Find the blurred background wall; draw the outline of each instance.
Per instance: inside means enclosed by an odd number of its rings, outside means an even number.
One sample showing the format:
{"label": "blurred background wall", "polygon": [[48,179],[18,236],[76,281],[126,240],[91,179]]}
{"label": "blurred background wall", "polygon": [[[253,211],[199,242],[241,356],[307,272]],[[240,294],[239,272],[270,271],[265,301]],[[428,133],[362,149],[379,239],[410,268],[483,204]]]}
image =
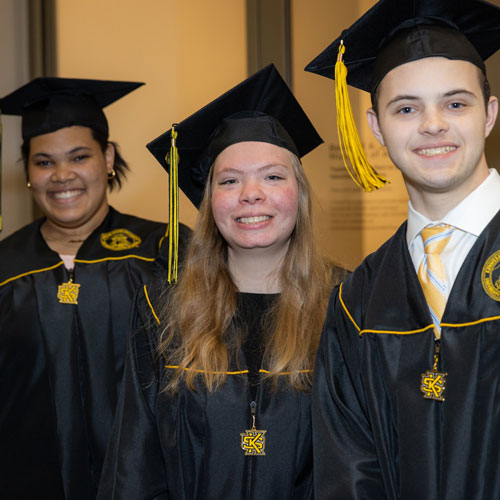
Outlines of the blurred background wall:
{"label": "blurred background wall", "polygon": [[[31,199],[26,188],[26,181],[21,163],[17,161],[20,157],[21,131],[21,121],[20,117],[1,116],[2,132],[2,158],[1,196],[3,227],[0,239],[6,236],[33,219],[33,209]],[[2,70],[0,80],[0,95],[4,96],[25,83],[30,79],[29,51],[28,0],[0,0],[0,18],[1,22],[0,37],[0,66]]]}
{"label": "blurred background wall", "polygon": [[[370,98],[351,88],[351,97],[368,155],[378,170],[391,179],[391,184],[378,192],[367,194],[360,192],[348,177],[340,160],[336,128],[333,81],[302,71],[305,65],[375,2],[370,0],[159,0],[0,0],[1,32],[0,60],[3,68],[0,90],[3,95],[41,74],[67,77],[143,81],[146,85],[106,109],[112,140],[118,142],[132,169],[122,191],[110,194],[110,201],[118,210],[165,222],[168,217],[168,177],[144,146],[176,122],[183,119],[269,62],[274,61],[326,142],[303,160],[315,193],[315,222],[322,248],[330,257],[352,268],[390,236],[406,217],[407,197],[401,178],[369,131],[364,116]],[[30,221],[36,214],[26,189],[22,165],[18,163],[20,139],[19,119],[3,116],[3,147],[2,202],[4,226],[0,239]],[[490,166],[500,167],[500,123],[487,142],[487,155]],[[487,63],[493,93],[500,94],[500,53]],[[197,211],[182,194],[180,219],[191,227],[194,223]]]}

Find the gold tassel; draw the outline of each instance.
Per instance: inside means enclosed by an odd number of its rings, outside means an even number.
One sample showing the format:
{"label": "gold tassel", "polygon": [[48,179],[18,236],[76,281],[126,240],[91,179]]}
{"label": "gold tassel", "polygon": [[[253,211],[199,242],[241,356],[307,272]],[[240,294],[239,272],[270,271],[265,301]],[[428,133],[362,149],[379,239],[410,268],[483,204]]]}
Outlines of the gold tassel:
{"label": "gold tassel", "polygon": [[369,163],[360,140],[353,115],[347,87],[347,69],[343,61],[343,55],[345,51],[345,46],[341,40],[337,61],[335,67],[335,93],[337,112],[337,127],[340,147],[344,164],[350,176],[357,185],[366,191],[370,192],[381,187],[389,181],[377,173]]}
{"label": "gold tassel", "polygon": [[169,250],[168,273],[168,283],[173,284],[177,283],[178,265],[179,220],[179,199],[178,176],[178,169],[179,157],[176,145],[176,140],[179,133],[174,129],[177,124],[173,124],[171,130],[171,146],[170,151],[166,158],[166,162],[170,165],[169,174],[169,221],[168,228]]}

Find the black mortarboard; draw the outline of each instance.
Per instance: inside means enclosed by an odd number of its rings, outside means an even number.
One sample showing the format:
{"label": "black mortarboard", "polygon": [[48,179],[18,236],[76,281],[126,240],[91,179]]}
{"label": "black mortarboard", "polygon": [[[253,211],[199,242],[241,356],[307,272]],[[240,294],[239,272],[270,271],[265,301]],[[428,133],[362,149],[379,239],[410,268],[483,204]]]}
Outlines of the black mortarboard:
{"label": "black mortarboard", "polygon": [[22,116],[22,136],[25,141],[35,136],[52,132],[65,127],[75,125],[86,126],[103,132],[107,137],[109,133],[107,121],[102,109],[142,85],[144,83],[48,77],[42,77],[33,80],[0,100],[0,111],[4,114]]}
{"label": "black mortarboard", "polygon": [[[179,156],[179,186],[195,206],[199,207],[210,167],[219,153],[232,144],[248,141],[268,142],[288,149],[301,157],[316,148],[322,141],[312,124],[274,65],[270,64],[175,126],[178,135],[176,140]],[[166,158],[171,146],[171,129],[146,146],[166,170],[171,170]]]}
{"label": "black mortarboard", "polygon": [[381,0],[377,3],[312,61],[304,69],[335,80],[337,111],[337,124],[341,149],[346,167],[354,181],[368,192],[381,186],[388,181],[377,174],[368,162],[356,129],[347,92],[346,83],[373,94],[386,74],[400,65],[428,57],[441,57],[468,61],[486,72],[483,61],[500,48],[500,8],[482,0]]}
{"label": "black mortarboard", "polygon": [[480,0],[380,0],[320,54],[306,66],[305,70],[334,79],[334,68],[342,39],[345,48],[344,61],[348,71],[347,84],[372,93],[385,75],[392,69],[402,64],[427,57],[437,56],[468,61],[485,71],[485,67],[483,62],[500,48],[500,8],[490,3]]}

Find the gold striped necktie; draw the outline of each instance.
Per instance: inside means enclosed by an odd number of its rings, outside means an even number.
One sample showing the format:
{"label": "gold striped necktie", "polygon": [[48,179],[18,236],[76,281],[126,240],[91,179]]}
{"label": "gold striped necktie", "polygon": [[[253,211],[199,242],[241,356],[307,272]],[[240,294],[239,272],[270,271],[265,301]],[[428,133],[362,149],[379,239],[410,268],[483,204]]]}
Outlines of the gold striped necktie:
{"label": "gold striped necktie", "polygon": [[440,255],[448,243],[453,231],[453,227],[447,225],[425,227],[421,232],[421,236],[423,241],[425,254],[419,267],[418,276],[421,285],[430,310],[431,315],[435,328],[436,337],[439,338],[441,330],[440,325],[441,320],[446,304],[448,293],[448,286],[445,269],[441,259]]}

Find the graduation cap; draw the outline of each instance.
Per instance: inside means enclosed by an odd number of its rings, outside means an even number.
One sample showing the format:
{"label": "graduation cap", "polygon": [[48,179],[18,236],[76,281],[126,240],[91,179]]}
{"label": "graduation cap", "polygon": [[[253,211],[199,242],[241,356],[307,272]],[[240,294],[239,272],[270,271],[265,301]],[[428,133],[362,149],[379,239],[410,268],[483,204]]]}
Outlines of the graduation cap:
{"label": "graduation cap", "polygon": [[[97,80],[49,77],[41,77],[31,81],[0,100],[0,113],[11,115],[17,115],[22,117],[22,137],[25,142],[36,136],[56,131],[62,128],[77,125],[85,126],[101,132],[107,137],[109,136],[108,124],[102,108],[119,99],[144,84],[137,82],[105,81]],[[0,139],[0,157],[1,155],[1,137]],[[0,217],[0,231],[1,229],[1,215]]]}
{"label": "graduation cap", "polygon": [[[290,150],[300,158],[323,142],[314,127],[273,64],[270,64],[216,99],[175,126],[178,135],[176,144],[179,152],[179,186],[196,207],[200,206],[209,170],[216,157],[227,147],[238,142],[253,141],[266,142],[280,146]],[[147,148],[168,172],[171,168],[166,158],[170,150],[171,140],[171,129],[149,143]]]}
{"label": "graduation cap", "polygon": [[[484,61],[500,48],[500,8],[490,3],[480,0],[380,0],[311,62],[304,69],[335,80],[337,111],[337,121],[342,152],[346,166],[353,179],[367,191],[380,187],[387,181],[377,174],[369,164],[362,149],[354,122],[347,93],[346,83],[372,94],[372,98],[379,84],[387,73],[402,64],[428,57],[442,57],[470,62],[486,73]],[[348,157],[354,173],[349,169],[346,157]]]}
{"label": "graduation cap", "polygon": [[[177,184],[197,208],[200,206],[211,165],[222,151],[229,146],[240,142],[253,141],[270,143],[288,149],[299,157],[304,156],[323,142],[314,127],[273,64],[270,64],[167,131],[147,145],[148,149],[169,173],[170,185],[170,226],[175,234],[175,226],[178,222]],[[175,253],[175,243],[169,243],[172,247],[172,252]]]}
{"label": "graduation cap", "polygon": [[61,128],[76,125],[86,126],[102,132],[107,136],[109,135],[108,124],[102,109],[142,85],[144,83],[132,82],[109,81],[48,77],[42,77],[33,80],[0,100],[0,110],[2,114],[22,116],[22,137],[25,142],[35,136],[56,131]]}

